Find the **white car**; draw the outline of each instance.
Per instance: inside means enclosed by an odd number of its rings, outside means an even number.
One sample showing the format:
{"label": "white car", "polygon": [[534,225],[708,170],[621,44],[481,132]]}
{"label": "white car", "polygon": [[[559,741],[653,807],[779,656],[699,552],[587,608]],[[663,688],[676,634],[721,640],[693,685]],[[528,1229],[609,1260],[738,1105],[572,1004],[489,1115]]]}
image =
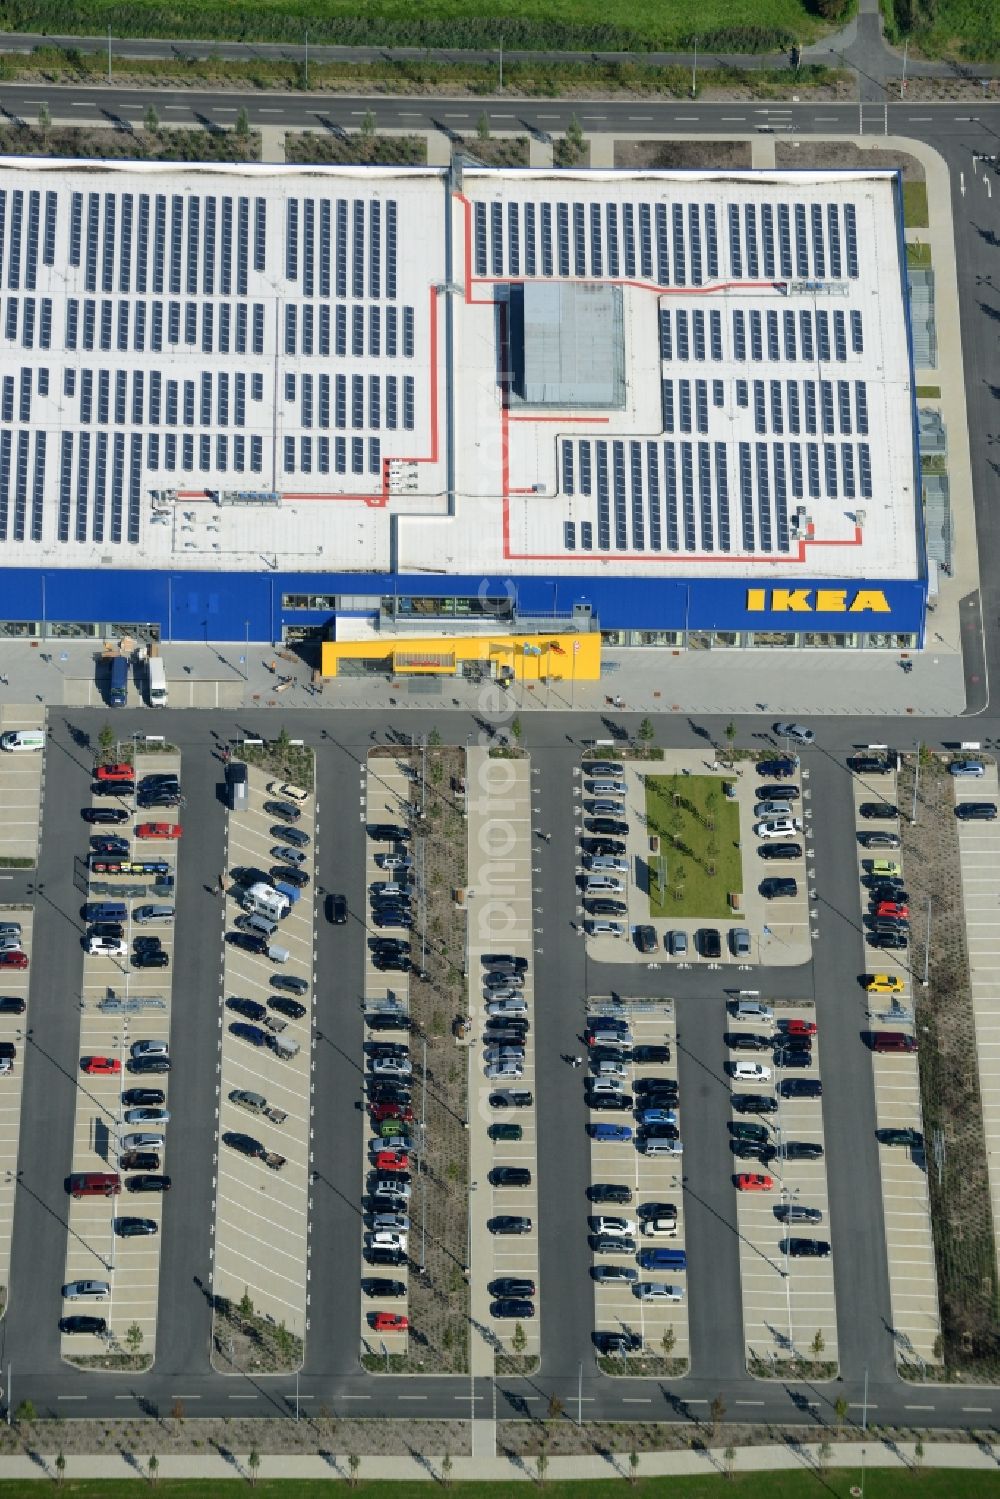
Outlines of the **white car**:
{"label": "white car", "polygon": [[130,1055],[132,1059],[138,1059],[146,1057],[167,1057],[169,1053],[168,1042],[159,1040],[140,1040],[133,1043],[130,1049]]}
{"label": "white car", "polygon": [[776,722],[773,726],[775,734],[781,737],[794,740],[798,743],[805,745],[812,744],[816,738],[814,732],[801,724],[796,723]]}
{"label": "white car", "polygon": [[10,953],[23,950],[20,936],[10,934],[0,936],[0,953]]}
{"label": "white car", "polygon": [[765,1082],[770,1081],[772,1074],[772,1068],[760,1062],[754,1061],[735,1060],[728,1063],[731,1076],[735,1081],[758,1082]]}
{"label": "white car", "polygon": [[300,804],[305,803],[309,798],[310,793],[303,789],[292,784],[274,781],[268,784],[267,789],[269,794],[276,797],[287,799]]}
{"label": "white car", "polygon": [[635,1237],[637,1226],[635,1221],[626,1218],[615,1216],[596,1216],[589,1219],[590,1230],[595,1234],[614,1237]]}
{"label": "white car", "polygon": [[589,896],[611,895],[624,893],[624,883],[618,877],[607,875],[592,875],[585,878],[584,893]]}
{"label": "white car", "polygon": [[371,1070],[374,1076],[391,1077],[395,1078],[408,1077],[412,1074],[412,1063],[407,1059],[402,1057],[386,1056],[377,1056],[371,1060]]}
{"label": "white car", "polygon": [[499,1000],[495,999],[488,1002],[486,1006],[486,1013],[491,1016],[523,1016],[528,1014],[528,1008],[526,1000],[519,996],[510,996]]}
{"label": "white car", "polygon": [[406,1215],[398,1213],[378,1213],[373,1219],[373,1228],[374,1232],[391,1231],[405,1234],[410,1228],[410,1219]]}
{"label": "white car", "polygon": [[588,1091],[589,1096],[608,1097],[622,1097],[624,1090],[620,1083],[612,1079],[595,1079],[590,1084]]}
{"label": "white car", "polygon": [[369,1242],[372,1248],[382,1248],[395,1250],[406,1254],[408,1241],[405,1234],[388,1230],[380,1230],[372,1232],[369,1236]]}
{"label": "white car", "polygon": [[488,1080],[519,1080],[523,1075],[524,1067],[514,1061],[506,1061],[502,1062],[490,1062],[485,1069],[485,1075]]}
{"label": "white car", "polygon": [[618,939],[624,937],[625,929],[623,924],[615,921],[595,920],[589,920],[585,922],[585,932],[591,936],[606,936]]}
{"label": "white car", "polygon": [[684,1293],[681,1287],[665,1283],[655,1282],[642,1282],[633,1287],[634,1293],[640,1300],[660,1300],[672,1302],[681,1302],[684,1298]]}
{"label": "white car", "polygon": [[374,1183],[373,1189],[373,1195],[381,1197],[391,1197],[406,1200],[411,1196],[411,1183],[398,1181],[393,1178],[377,1178]]}
{"label": "white car", "polygon": [[764,840],[775,839],[786,839],[800,833],[802,829],[801,821],[793,817],[784,817],[779,819],[762,821],[755,824],[753,829],[755,836]]}
{"label": "white car", "polygon": [[767,819],[793,816],[793,807],[786,801],[763,801],[754,806],[754,816],[760,819]]}
{"label": "white car", "polygon": [[628,862],[624,858],[607,855],[596,855],[590,857],[586,866],[595,873],[602,872],[628,874]]}
{"label": "white car", "polygon": [[676,1237],[678,1231],[676,1218],[649,1218],[642,1221],[641,1231],[643,1236],[656,1238],[669,1237]]}
{"label": "white car", "polygon": [[100,937],[92,937],[88,938],[87,952],[91,955],[102,955],[114,957],[123,957],[127,955],[128,949],[125,940]]}
{"label": "white car", "polygon": [[105,1300],[110,1296],[111,1286],[107,1281],[93,1280],[80,1280],[65,1284],[62,1289],[63,1299],[70,1300],[88,1299]]}
{"label": "white car", "polygon": [[140,1131],[132,1134],[123,1135],[119,1142],[120,1153],[150,1150],[162,1154],[165,1143],[164,1136],[153,1133]]}
{"label": "white car", "polygon": [[599,1079],[623,1079],[627,1077],[627,1068],[623,1063],[611,1060],[602,1060],[593,1064],[591,1069],[594,1076]]}
{"label": "white car", "polygon": [[169,1122],[170,1114],[167,1109],[158,1107],[136,1107],[125,1110],[124,1121],[130,1124],[164,1125]]}

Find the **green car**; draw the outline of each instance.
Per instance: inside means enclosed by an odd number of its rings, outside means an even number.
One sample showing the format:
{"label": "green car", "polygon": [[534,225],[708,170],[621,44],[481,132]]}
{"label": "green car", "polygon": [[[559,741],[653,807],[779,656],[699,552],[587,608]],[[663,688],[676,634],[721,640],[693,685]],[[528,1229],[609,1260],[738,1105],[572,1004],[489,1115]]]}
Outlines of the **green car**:
{"label": "green car", "polygon": [[523,1136],[523,1130],[521,1125],[514,1123],[497,1123],[490,1126],[488,1132],[490,1138],[495,1141],[520,1141]]}

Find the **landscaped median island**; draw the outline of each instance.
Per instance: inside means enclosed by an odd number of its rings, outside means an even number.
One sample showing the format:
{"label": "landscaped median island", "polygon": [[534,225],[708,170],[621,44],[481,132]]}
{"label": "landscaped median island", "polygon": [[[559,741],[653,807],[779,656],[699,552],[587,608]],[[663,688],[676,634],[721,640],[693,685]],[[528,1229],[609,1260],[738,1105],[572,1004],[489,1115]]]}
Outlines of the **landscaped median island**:
{"label": "landscaped median island", "polygon": [[[652,845],[648,863],[650,915],[725,919],[732,916],[731,894],[743,889],[738,805],[726,797],[718,775],[655,775],[645,775],[647,829]],[[657,850],[652,849],[653,838],[657,840]]]}

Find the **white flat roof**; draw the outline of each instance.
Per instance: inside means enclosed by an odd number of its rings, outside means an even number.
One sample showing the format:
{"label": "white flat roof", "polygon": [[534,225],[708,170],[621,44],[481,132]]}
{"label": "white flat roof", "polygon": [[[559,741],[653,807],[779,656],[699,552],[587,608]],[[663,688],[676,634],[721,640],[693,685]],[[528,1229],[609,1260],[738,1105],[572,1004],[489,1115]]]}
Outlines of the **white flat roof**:
{"label": "white flat roof", "polygon": [[[468,169],[450,200],[445,170],[105,163],[0,159],[0,557],[7,565],[84,566],[111,555],[117,567],[326,571],[624,574],[911,578],[917,570],[911,391],[893,174],[885,172],[535,172]],[[507,402],[509,284],[526,280],[614,283],[623,289],[625,409],[530,410]],[[280,506],[214,505],[209,496],[224,490],[279,491]]]}

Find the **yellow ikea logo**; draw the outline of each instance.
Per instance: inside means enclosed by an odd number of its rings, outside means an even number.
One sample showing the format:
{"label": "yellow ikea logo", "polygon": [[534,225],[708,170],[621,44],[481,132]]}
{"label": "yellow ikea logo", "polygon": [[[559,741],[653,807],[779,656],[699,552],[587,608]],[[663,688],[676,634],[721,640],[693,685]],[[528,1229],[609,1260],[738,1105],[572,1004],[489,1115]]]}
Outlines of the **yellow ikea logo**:
{"label": "yellow ikea logo", "polygon": [[747,591],[747,611],[765,613],[842,613],[855,614],[869,612],[888,614],[891,610],[883,591],[875,589],[860,589],[849,596],[847,589],[799,588],[752,588]]}

